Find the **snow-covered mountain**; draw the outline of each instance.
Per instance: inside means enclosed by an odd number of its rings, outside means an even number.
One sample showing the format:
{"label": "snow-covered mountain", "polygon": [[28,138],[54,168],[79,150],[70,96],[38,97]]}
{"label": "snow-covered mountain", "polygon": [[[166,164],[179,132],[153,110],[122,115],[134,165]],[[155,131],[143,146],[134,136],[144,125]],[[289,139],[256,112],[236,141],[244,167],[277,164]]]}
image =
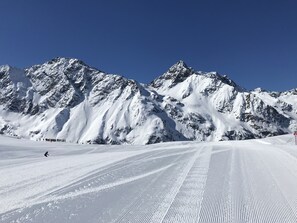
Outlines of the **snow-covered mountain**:
{"label": "snow-covered mountain", "polygon": [[248,91],[238,85],[227,77],[214,72],[199,72],[189,67],[181,60],[162,75],[147,85],[116,75],[105,73],[89,66],[78,59],[56,58],[51,61],[22,70],[5,65],[0,67],[0,134],[11,135],[39,140],[48,138],[53,139],[63,139],[70,142],[110,144],[146,144],[169,141],[186,140],[211,141],[258,138],[291,132],[297,128],[297,89],[285,92],[270,92],[259,89]]}

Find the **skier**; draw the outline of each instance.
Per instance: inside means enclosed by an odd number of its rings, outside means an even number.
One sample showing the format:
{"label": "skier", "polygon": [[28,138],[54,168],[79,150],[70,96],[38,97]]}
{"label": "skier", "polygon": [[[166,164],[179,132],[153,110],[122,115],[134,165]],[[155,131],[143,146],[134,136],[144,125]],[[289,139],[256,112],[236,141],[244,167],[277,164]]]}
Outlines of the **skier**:
{"label": "skier", "polygon": [[48,151],[46,151],[44,155],[46,157],[50,156],[49,155]]}

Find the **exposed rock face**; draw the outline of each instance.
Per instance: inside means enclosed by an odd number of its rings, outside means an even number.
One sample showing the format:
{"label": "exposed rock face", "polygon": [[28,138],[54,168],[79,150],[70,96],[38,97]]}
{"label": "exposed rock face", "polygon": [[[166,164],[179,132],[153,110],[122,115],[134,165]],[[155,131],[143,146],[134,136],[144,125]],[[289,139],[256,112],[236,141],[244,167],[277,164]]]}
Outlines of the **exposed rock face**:
{"label": "exposed rock face", "polygon": [[287,133],[297,129],[297,89],[285,92],[269,92],[258,89],[247,91],[228,78],[215,72],[199,72],[187,66],[183,61],[179,61],[166,72],[148,85],[144,85],[117,75],[108,74],[91,67],[76,59],[56,58],[48,62],[23,70],[6,66],[0,66],[0,134],[5,134],[31,138],[36,140],[47,138],[60,138],[70,142],[112,144],[128,143],[133,144],[143,144],[182,140],[196,140],[203,141],[245,139],[257,138]]}

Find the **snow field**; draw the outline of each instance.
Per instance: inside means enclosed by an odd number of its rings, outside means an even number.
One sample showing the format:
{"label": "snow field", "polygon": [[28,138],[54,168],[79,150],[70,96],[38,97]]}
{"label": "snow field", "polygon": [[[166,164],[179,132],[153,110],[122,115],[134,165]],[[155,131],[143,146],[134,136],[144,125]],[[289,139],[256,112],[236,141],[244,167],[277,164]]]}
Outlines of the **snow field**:
{"label": "snow field", "polygon": [[[97,146],[62,144],[56,143],[52,144],[13,139],[0,136],[0,222],[116,222],[152,222],[157,223],[182,222],[219,222],[297,222],[297,146],[293,145],[292,136],[288,135],[266,139],[243,141],[204,143],[186,142],[164,143],[147,146]],[[50,157],[46,158],[42,155],[45,150],[50,151]]]}

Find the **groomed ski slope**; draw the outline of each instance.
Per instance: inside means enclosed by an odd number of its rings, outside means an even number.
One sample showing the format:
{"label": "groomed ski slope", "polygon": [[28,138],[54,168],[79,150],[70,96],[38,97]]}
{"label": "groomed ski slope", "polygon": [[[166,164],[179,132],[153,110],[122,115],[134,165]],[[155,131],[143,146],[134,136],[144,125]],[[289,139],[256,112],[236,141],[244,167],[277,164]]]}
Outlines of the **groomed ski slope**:
{"label": "groomed ski slope", "polygon": [[[61,223],[70,222],[86,223],[91,222],[135,222],[139,223],[150,222],[163,223],[176,222],[180,223],[187,222],[232,222],[236,223],[243,222],[297,222],[297,146],[294,145],[293,136],[286,135],[262,140],[236,141],[209,143],[181,142],[156,144],[148,146],[102,146],[36,142],[16,139],[0,136],[0,222],[34,222],[38,223],[45,222]],[[43,157],[43,153],[48,150],[51,155],[47,158]]]}

